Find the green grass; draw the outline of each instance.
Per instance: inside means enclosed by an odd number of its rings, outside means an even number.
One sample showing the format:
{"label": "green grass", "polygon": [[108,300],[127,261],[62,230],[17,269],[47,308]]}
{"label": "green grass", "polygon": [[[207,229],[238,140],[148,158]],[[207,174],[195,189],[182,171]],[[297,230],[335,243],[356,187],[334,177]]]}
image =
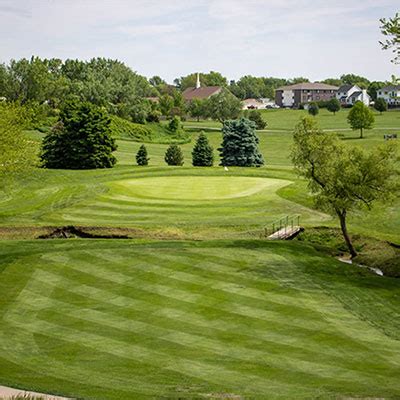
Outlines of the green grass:
{"label": "green grass", "polygon": [[400,360],[399,280],[378,277],[319,255],[309,248],[292,243],[268,243],[256,241],[172,242],[156,242],[85,240],[57,241],[0,241],[0,311],[2,318],[0,348],[1,383],[41,392],[50,392],[77,398],[94,399],[215,398],[276,399],[399,398],[400,390],[398,383]]}
{"label": "green grass", "polygon": [[167,125],[158,123],[147,123],[144,125],[134,123],[116,116],[111,116],[111,126],[112,132],[115,138],[125,140],[130,140],[147,143],[186,143],[190,141],[190,136],[182,130],[175,132],[170,131]]}
{"label": "green grass", "polygon": [[[306,110],[276,109],[270,110],[260,110],[264,118],[268,124],[266,130],[287,131],[292,131],[294,127],[302,117],[310,115]],[[334,115],[325,109],[320,109],[319,114],[315,117],[322,129],[333,130],[351,130],[347,121],[347,116],[350,109],[342,109]],[[385,112],[381,115],[376,111],[371,109],[375,116],[375,120],[374,129],[393,130],[400,130],[400,114],[399,110],[392,110]],[[214,128],[221,128],[221,123],[213,121],[201,121],[199,122],[190,120],[184,123],[186,126],[195,127],[206,129]]]}
{"label": "green grass", "polygon": [[[400,372],[400,280],[376,276],[364,269],[341,263],[307,246],[321,239],[321,233],[308,229],[303,241],[275,243],[257,239],[265,226],[286,215],[299,214],[306,229],[320,226],[338,227],[335,219],[315,209],[305,183],[296,176],[290,163],[291,129],[305,111],[272,110],[263,112],[271,129],[259,133],[261,150],[268,164],[261,168],[229,168],[229,172],[217,166],[221,132],[208,130],[207,135],[215,150],[216,164],[215,168],[194,168],[190,166],[192,148],[199,130],[218,126],[210,121],[190,124],[191,142],[181,145],[186,159],[184,167],[167,167],[163,160],[167,144],[146,143],[150,158],[150,167],[135,167],[135,155],[141,143],[130,140],[118,140],[118,165],[113,169],[84,171],[34,170],[0,194],[0,237],[11,237],[13,227],[19,228],[16,237],[34,237],[34,232],[49,233],[49,226],[76,225],[95,227],[100,232],[125,227],[127,232],[137,232],[147,240],[0,240],[0,383],[35,391],[88,399],[289,399],[400,398],[398,379]],[[397,251],[368,236],[400,243],[400,203],[399,199],[392,204],[380,204],[371,212],[360,212],[349,219],[349,231],[361,238],[356,244],[368,248],[363,260],[372,266],[379,259],[396,267]],[[358,133],[344,129],[346,110],[333,116],[322,111],[319,117],[325,129],[334,126],[347,144],[372,148],[382,143],[386,127],[400,127],[399,112],[385,113],[363,140],[357,139]],[[39,144],[44,134],[30,130],[28,137]],[[341,249],[340,237],[327,244],[328,250]],[[182,240],[157,242],[148,238],[181,238]]]}

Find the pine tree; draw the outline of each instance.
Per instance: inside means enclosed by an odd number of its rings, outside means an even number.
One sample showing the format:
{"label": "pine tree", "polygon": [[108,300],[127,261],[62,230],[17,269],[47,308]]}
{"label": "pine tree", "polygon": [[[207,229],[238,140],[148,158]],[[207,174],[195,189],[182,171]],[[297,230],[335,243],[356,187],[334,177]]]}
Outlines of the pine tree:
{"label": "pine tree", "polygon": [[308,108],[308,113],[313,116],[316,116],[319,112],[319,108],[317,103],[313,102],[310,102]]}
{"label": "pine tree", "polygon": [[164,159],[167,164],[173,166],[182,166],[184,163],[184,159],[183,154],[181,149],[178,145],[174,144],[171,144],[166,151]]}
{"label": "pine tree", "polygon": [[244,166],[248,167],[253,166],[260,166],[264,164],[264,160],[262,155],[259,151],[258,146],[259,140],[255,131],[255,123],[245,118],[240,118],[242,119],[225,121],[222,129],[223,137],[222,147],[218,149],[220,153],[221,159],[220,165],[225,166]]}
{"label": "pine tree", "polygon": [[213,166],[214,157],[213,154],[213,148],[209,143],[206,135],[202,132],[199,136],[195,145],[192,152],[192,162],[193,166]]}
{"label": "pine tree", "polygon": [[148,165],[149,158],[147,157],[148,155],[147,150],[145,144],[141,145],[136,155],[136,159],[137,165],[141,166],[145,166]]}
{"label": "pine tree", "polygon": [[106,113],[100,108],[88,102],[71,101],[66,103],[60,114],[60,121],[44,139],[42,149],[41,159],[43,163],[44,167],[50,168],[71,169],[81,169],[110,168],[116,163],[116,159],[112,152],[116,150],[115,140],[111,135],[110,119]]}

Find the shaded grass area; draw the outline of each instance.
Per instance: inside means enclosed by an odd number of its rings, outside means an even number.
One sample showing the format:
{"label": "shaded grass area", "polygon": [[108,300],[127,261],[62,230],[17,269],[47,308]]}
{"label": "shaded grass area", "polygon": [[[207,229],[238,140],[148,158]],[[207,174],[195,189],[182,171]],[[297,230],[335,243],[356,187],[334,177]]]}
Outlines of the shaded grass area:
{"label": "shaded grass area", "polygon": [[399,320],[400,280],[376,277],[363,270],[342,264],[298,243],[268,243],[256,241],[172,242],[93,240],[0,242],[0,312],[3,322],[0,328],[0,366],[3,383],[41,392],[50,392],[76,398],[135,399],[166,398],[214,398],[225,397],[261,399],[371,397],[399,398],[398,378],[400,361]]}
{"label": "shaded grass area", "polygon": [[[356,234],[351,237],[356,250],[360,254],[354,259],[354,263],[367,267],[380,269],[386,276],[400,277],[400,247],[392,243],[373,238]],[[341,231],[337,228],[316,227],[310,228],[301,233],[296,239],[307,244],[311,244],[316,248],[326,254],[333,256],[343,256],[349,252],[344,242]]]}

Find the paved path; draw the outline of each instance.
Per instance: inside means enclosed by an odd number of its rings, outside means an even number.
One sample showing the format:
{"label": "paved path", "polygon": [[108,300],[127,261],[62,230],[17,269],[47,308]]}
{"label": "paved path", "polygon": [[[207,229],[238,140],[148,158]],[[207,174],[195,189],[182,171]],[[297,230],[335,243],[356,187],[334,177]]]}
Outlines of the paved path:
{"label": "paved path", "polygon": [[43,394],[35,392],[26,391],[18,389],[11,388],[4,386],[0,386],[0,399],[8,399],[9,397],[16,396],[24,396],[29,395],[33,397],[35,397],[46,400],[68,400],[67,398],[63,397],[56,396]]}

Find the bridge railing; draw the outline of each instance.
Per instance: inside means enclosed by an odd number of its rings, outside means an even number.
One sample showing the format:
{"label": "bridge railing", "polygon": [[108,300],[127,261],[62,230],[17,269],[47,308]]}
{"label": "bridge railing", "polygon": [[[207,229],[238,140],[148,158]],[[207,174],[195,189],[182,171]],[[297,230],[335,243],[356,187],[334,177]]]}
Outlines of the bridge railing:
{"label": "bridge railing", "polygon": [[280,236],[285,237],[291,228],[292,231],[296,226],[300,226],[300,215],[294,215],[290,216],[287,216],[275,221],[269,225],[265,226],[261,235],[263,237],[268,237],[278,232],[278,240]]}

